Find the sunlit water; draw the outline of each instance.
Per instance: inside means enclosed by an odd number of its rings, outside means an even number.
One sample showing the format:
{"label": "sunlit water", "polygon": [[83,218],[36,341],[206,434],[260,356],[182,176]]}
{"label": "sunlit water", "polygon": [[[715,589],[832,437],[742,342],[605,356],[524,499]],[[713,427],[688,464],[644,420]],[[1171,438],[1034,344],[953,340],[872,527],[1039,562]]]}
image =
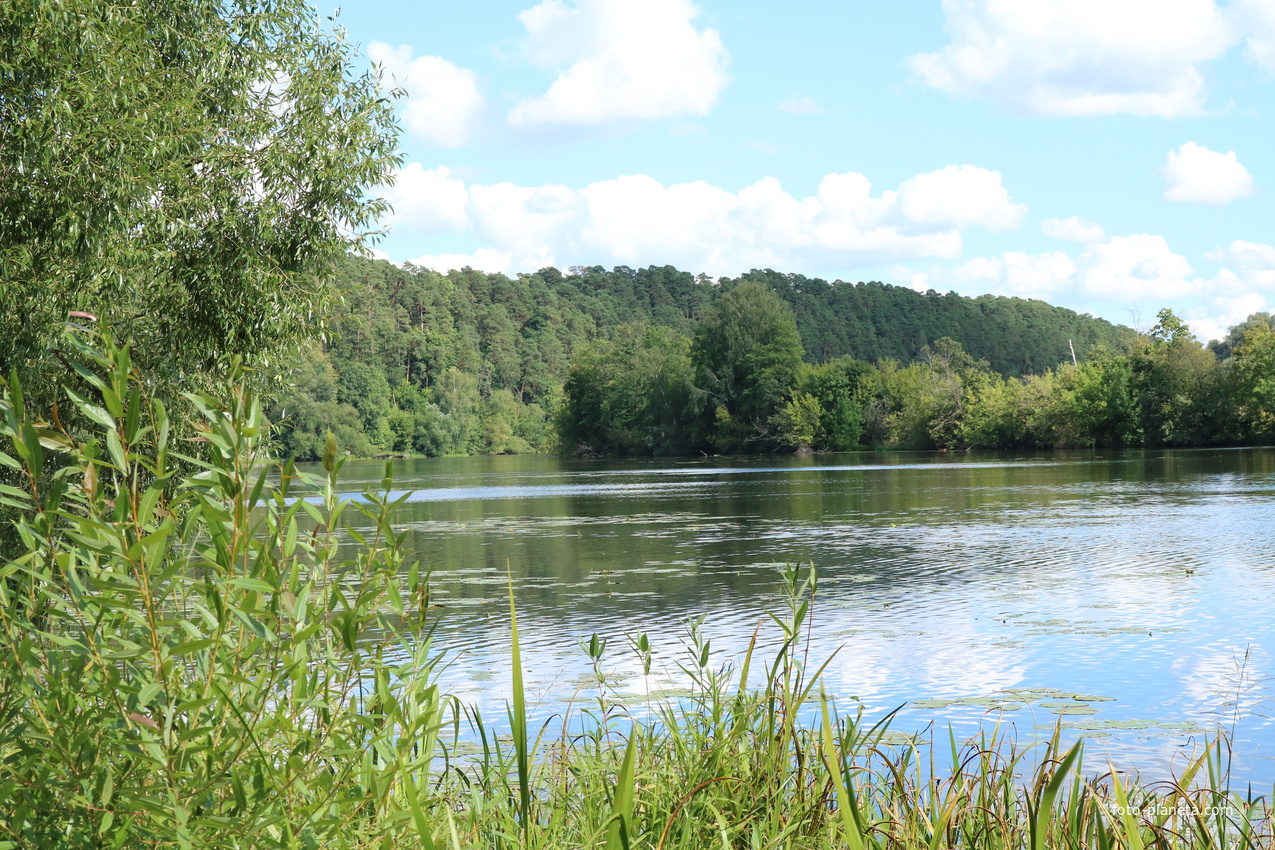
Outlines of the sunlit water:
{"label": "sunlit water", "polygon": [[[1090,759],[1107,759],[1161,778],[1218,728],[1234,732],[1237,777],[1268,785],[1275,780],[1275,731],[1264,686],[1275,665],[1275,449],[1009,455],[854,454],[690,461],[598,462],[512,457],[395,461],[395,487],[415,491],[396,518],[416,556],[433,570],[433,599],[443,605],[437,644],[452,659],[440,682],[500,728],[511,693],[507,567],[513,572],[526,679],[538,719],[596,695],[591,664],[578,644],[595,633],[609,642],[602,666],[615,695],[641,714],[648,692],[676,695],[686,684],[686,621],[702,615],[713,667],[739,662],[759,623],[763,655],[780,634],[764,613],[782,609],[777,563],[814,563],[820,575],[809,655],[814,664],[836,653],[824,676],[843,710],[859,699],[869,720],[901,707],[891,730],[965,736],[1001,718],[1025,741],[1047,736],[1060,719],[1069,737],[1085,735]],[[383,463],[349,463],[341,483],[351,492],[380,482]],[[646,632],[656,653],[649,678],[626,639]]]}

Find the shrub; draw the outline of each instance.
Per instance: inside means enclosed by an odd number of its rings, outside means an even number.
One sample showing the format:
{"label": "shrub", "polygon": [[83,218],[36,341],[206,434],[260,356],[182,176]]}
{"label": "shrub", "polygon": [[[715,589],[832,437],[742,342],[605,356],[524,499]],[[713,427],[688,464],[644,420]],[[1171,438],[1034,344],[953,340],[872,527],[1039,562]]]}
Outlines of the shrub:
{"label": "shrub", "polygon": [[[189,396],[200,417],[190,444],[204,450],[181,455],[162,400],[150,398],[125,349],[80,327],[66,336],[75,358],[66,395],[91,426],[84,434],[66,431],[55,407],[49,423],[32,418],[14,377],[0,399],[0,461],[10,472],[0,498],[22,541],[21,552],[0,570],[0,847],[381,847],[421,832],[424,820],[410,816],[419,783],[422,792],[444,701],[430,681],[430,644],[421,617],[428,578],[403,562],[401,541],[388,522],[396,503],[373,493],[353,502],[337,499],[335,443],[327,443],[322,477],[263,462],[264,419],[237,366],[224,397]],[[344,512],[360,511],[374,523],[370,535],[342,529]],[[358,545],[339,546],[347,532]]]}

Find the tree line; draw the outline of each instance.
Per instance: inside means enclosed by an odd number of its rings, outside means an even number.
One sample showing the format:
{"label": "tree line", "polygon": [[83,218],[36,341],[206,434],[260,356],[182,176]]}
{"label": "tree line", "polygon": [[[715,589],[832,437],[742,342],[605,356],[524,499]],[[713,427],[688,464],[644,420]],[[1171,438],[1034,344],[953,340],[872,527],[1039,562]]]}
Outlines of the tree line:
{"label": "tree line", "polygon": [[[330,333],[301,354],[269,412],[280,425],[278,452],[305,459],[318,458],[330,429],[345,450],[357,455],[409,454],[438,455],[563,450],[572,451],[671,453],[701,450],[772,450],[788,444],[744,431],[759,427],[751,401],[744,406],[747,423],[718,427],[686,412],[714,394],[732,393],[752,368],[763,370],[770,391],[783,395],[798,377],[786,371],[792,350],[804,370],[853,357],[849,377],[801,377],[826,398],[847,387],[866,363],[894,363],[899,370],[927,357],[933,342],[948,337],[997,375],[1018,377],[1058,363],[1073,347],[1082,356],[1099,347],[1122,351],[1136,336],[1128,329],[1038,301],[988,296],[973,299],[876,283],[831,282],[765,270],[715,281],[670,267],[545,269],[512,277],[467,269],[446,273],[347,256],[337,267],[336,284],[345,300],[330,320]],[[652,372],[624,390],[632,395],[645,379],[657,381],[664,394],[647,415],[664,436],[599,438],[596,428],[574,413],[566,389],[584,385],[588,369],[602,369],[611,355]],[[691,340],[706,323],[721,322],[723,298],[740,289],[768,291],[796,330],[770,355],[727,347],[721,355],[733,364],[723,372],[698,372],[688,361]],[[761,409],[770,403],[756,390],[748,395]],[[849,446],[842,435],[826,446]],[[615,419],[607,428],[630,427]]]}
{"label": "tree line", "polygon": [[872,363],[846,355],[814,363],[806,361],[795,316],[778,294],[758,282],[746,282],[723,295],[689,337],[653,326],[629,325],[613,338],[588,344],[570,368],[557,421],[562,447],[588,454],[648,455],[746,451],[843,450],[872,446],[924,449],[1043,449],[1073,447],[1188,446],[1266,442],[1275,439],[1275,317],[1260,312],[1206,348],[1171,310],[1161,310],[1155,327],[1121,347],[1095,346],[1080,358],[1025,376],[1001,374],[949,336],[924,346],[911,363],[889,358]]}

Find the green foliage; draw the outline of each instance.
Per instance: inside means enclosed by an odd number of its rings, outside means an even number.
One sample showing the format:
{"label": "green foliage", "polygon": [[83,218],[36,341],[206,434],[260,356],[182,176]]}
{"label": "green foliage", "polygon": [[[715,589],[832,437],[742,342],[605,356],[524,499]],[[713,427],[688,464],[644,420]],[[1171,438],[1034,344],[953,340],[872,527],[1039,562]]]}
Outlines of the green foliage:
{"label": "green foliage", "polygon": [[781,298],[760,283],[746,282],[723,294],[697,327],[690,351],[697,385],[706,395],[705,407],[713,419],[702,418],[704,438],[719,449],[728,451],[758,444],[765,446],[774,442],[773,421],[794,381],[803,353],[794,317]]}
{"label": "green foliage", "polygon": [[[71,430],[33,417],[18,380],[11,380],[0,402],[1,461],[20,475],[22,486],[0,488],[0,497],[22,540],[23,549],[0,572],[0,847],[386,847],[402,841],[431,846],[423,821],[409,817],[408,801],[427,794],[427,776],[445,703],[430,681],[430,646],[422,618],[428,578],[402,560],[402,538],[389,524],[397,504],[370,492],[357,502],[338,500],[335,439],[327,439],[322,477],[262,465],[266,421],[239,371],[227,396],[192,395],[205,456],[180,458],[164,403],[152,396],[130,361],[130,352],[104,339],[100,350],[71,335],[74,373],[65,394],[86,425]],[[372,530],[356,536],[341,519],[353,509],[372,521]],[[55,472],[45,474],[51,453],[63,460]],[[199,470],[191,475],[177,472],[179,460]],[[339,548],[348,533],[358,545]]]}
{"label": "green foliage", "polygon": [[1208,348],[1215,353],[1219,360],[1226,361],[1245,342],[1248,333],[1253,330],[1259,331],[1263,328],[1270,330],[1275,330],[1275,314],[1268,312],[1258,312],[1252,314],[1243,322],[1230,328],[1226,336],[1221,340],[1210,341]]}
{"label": "green foliage", "polygon": [[920,357],[923,348],[944,337],[958,341],[976,360],[986,360],[994,371],[1010,377],[1039,373],[1070,358],[1070,345],[1083,359],[1096,344],[1119,350],[1132,344],[1135,334],[1129,329],[1039,301],[988,295],[972,298],[932,291],[923,294],[906,287],[876,283],[831,282],[767,270],[753,270],[736,281],[722,280],[721,287],[728,288],[738,281],[758,281],[773,289],[793,308],[807,358],[819,363],[846,355],[874,363],[895,359],[905,366]]}
{"label": "green foliage", "polygon": [[[587,454],[664,455],[714,451],[849,450],[860,445],[933,449],[1098,447],[1213,444],[1268,439],[1264,402],[1254,401],[1267,369],[1255,346],[1241,377],[1236,356],[1222,362],[1195,341],[1185,323],[1166,310],[1149,337],[1138,339],[1118,328],[1037,302],[922,295],[896,286],[833,284],[760,272],[716,286],[671,269],[578,268],[565,275],[552,268],[514,278],[466,270],[447,274],[347,258],[339,269],[347,299],[324,350],[310,349],[294,371],[296,383],[269,407],[270,419],[281,422],[278,451],[285,456],[315,459],[330,429],[344,450],[357,455],[408,453],[431,455],[562,450]],[[802,364],[798,336],[831,350],[853,343],[855,352]],[[1270,324],[1258,313],[1228,335],[1232,353]],[[953,328],[956,335],[929,337],[937,328]],[[1068,342],[1074,339],[1080,360],[1072,364]],[[887,353],[871,363],[859,351]]]}
{"label": "green foliage", "polygon": [[967,399],[967,409],[960,427],[962,445],[973,448],[1027,448],[1046,449],[1064,447],[1124,446],[1136,444],[1135,415],[1129,383],[1130,373],[1128,361],[1122,357],[1110,357],[1100,348],[1094,359],[1078,365],[1066,364],[1053,371],[1017,380],[988,375]]}
{"label": "green foliage", "polygon": [[821,421],[824,411],[817,398],[808,393],[797,390],[776,415],[778,427],[778,439],[783,443],[804,450],[810,450],[815,443],[820,434]]}
{"label": "green foliage", "polygon": [[821,450],[844,451],[859,446],[863,430],[863,407],[882,394],[883,388],[870,364],[844,356],[820,365],[802,364],[799,368],[795,380],[792,398],[786,403],[780,415],[780,440],[788,445]]}
{"label": "green foliage", "polygon": [[955,340],[944,338],[923,349],[921,360],[893,374],[886,383],[893,409],[886,422],[892,443],[910,448],[951,448],[961,445],[961,426],[970,398],[990,377],[988,363],[971,358]]}
{"label": "green foliage", "polygon": [[[766,450],[795,445],[780,414],[793,397],[793,338],[769,352],[743,339],[738,351],[717,351],[722,381],[712,368],[686,378],[668,340],[695,336],[704,319],[720,324],[718,302],[748,282],[759,299],[766,288],[793,307],[797,331],[813,360],[859,362],[857,375],[870,381],[845,402],[828,386],[800,390],[818,397],[822,412],[812,448],[834,451],[887,440],[885,421],[891,411],[879,370],[866,363],[895,357],[904,367],[939,337],[949,336],[1001,373],[1020,374],[1039,362],[1052,366],[1067,356],[1072,338],[1082,355],[1100,341],[1114,347],[1133,338],[1126,330],[1038,302],[1004,299],[933,298],[902,287],[824,282],[760,272],[718,285],[671,268],[575,267],[565,274],[552,267],[513,278],[466,269],[443,275],[427,270],[347,257],[336,275],[345,297],[323,351],[339,383],[348,363],[381,371],[390,390],[388,409],[383,386],[365,396],[343,394],[362,420],[362,436],[342,436],[342,445],[355,454],[544,451],[555,445],[570,451],[633,454],[665,454],[732,449]],[[323,408],[323,419],[290,415],[313,410],[312,391],[293,388],[278,396],[267,412],[282,425],[279,451],[313,459],[328,427],[348,421],[349,411]],[[465,404],[458,418],[440,402],[436,385],[451,368],[476,380],[477,404]],[[638,345],[629,326],[661,330],[667,342]],[[584,397],[578,390],[609,384],[615,392],[604,399]],[[769,300],[767,322],[788,313],[781,302]],[[622,350],[651,360],[623,362]],[[641,401],[651,391],[663,402]]]}
{"label": "green foliage", "polygon": [[1159,320],[1148,339],[1141,341],[1130,354],[1133,397],[1138,406],[1144,441],[1151,445],[1202,445],[1234,439],[1234,416],[1224,392],[1223,367],[1212,353],[1200,345],[1183,321],[1166,309],[1159,312]]}
{"label": "green foliage", "polygon": [[383,372],[368,364],[356,362],[344,362],[335,370],[338,376],[336,394],[338,403],[351,406],[359,411],[363,429],[373,443],[380,445],[385,444],[389,437],[389,416],[393,408],[390,387]]}
{"label": "green foliage", "polygon": [[1268,443],[1275,439],[1275,330],[1265,325],[1257,324],[1246,329],[1242,342],[1234,351],[1233,395],[1239,402],[1237,411],[1241,426],[1250,439]]}
{"label": "green foliage", "polygon": [[326,434],[334,434],[339,444],[355,455],[368,456],[375,451],[364,430],[363,418],[353,405],[339,403],[337,399],[337,373],[329,358],[315,345],[306,348],[298,366],[291,375],[290,387],[277,410],[277,415],[288,423],[289,427],[281,432],[279,451],[284,457],[321,458]]}
{"label": "green foliage", "polygon": [[1141,444],[1142,430],[1133,394],[1133,374],[1130,359],[1103,347],[1092,352],[1088,360],[1070,368],[1063,366],[1059,374],[1063,403],[1059,415],[1064,423],[1060,432],[1059,446],[1118,447]]}
{"label": "green foliage", "polygon": [[688,437],[694,393],[689,340],[665,328],[630,325],[619,328],[613,340],[600,340],[582,347],[566,380],[556,427],[563,447],[584,454],[661,455],[685,453],[691,448]]}
{"label": "green foliage", "polygon": [[47,406],[57,395],[57,377],[66,369],[55,356],[69,311],[92,312],[130,343],[148,380],[170,386],[201,387],[234,356],[250,358],[263,378],[282,371],[293,355],[293,342],[312,336],[321,321],[331,261],[362,246],[386,205],[367,196],[366,189],[390,179],[398,160],[396,120],[374,73],[355,73],[355,48],[321,26],[302,0],[268,2],[181,0],[163,3],[72,3],[17,0],[0,5],[0,285],[0,373],[18,372],[31,399]]}
{"label": "green foliage", "polygon": [[[661,445],[679,449],[844,451],[862,444],[919,449],[1038,449],[1156,445],[1202,445],[1270,440],[1275,434],[1275,343],[1275,334],[1265,322],[1251,319],[1231,337],[1242,341],[1225,363],[1197,342],[1186,324],[1166,309],[1151,334],[1123,352],[1096,345],[1087,359],[1023,377],[1001,375],[965,351],[960,342],[944,338],[922,348],[918,359],[906,366],[890,359],[873,365],[844,356],[821,364],[795,363],[790,334],[780,346],[748,331],[766,330],[764,315],[792,330],[784,315],[753,304],[751,313],[735,306],[732,294],[725,294],[699,328],[691,353],[699,368],[681,396],[701,411],[697,416],[670,417]],[[584,349],[573,368],[557,426],[566,446],[608,453],[651,452],[633,423],[647,427],[637,347],[608,343]],[[764,300],[770,294],[754,283],[745,291],[747,299]]]}

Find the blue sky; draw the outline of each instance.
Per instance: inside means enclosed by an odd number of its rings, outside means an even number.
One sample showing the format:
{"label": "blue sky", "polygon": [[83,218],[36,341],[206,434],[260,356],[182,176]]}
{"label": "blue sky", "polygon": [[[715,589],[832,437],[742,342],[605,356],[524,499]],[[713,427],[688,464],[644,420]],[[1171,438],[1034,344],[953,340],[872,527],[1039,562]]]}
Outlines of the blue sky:
{"label": "blue sky", "polygon": [[396,208],[378,250],[391,260],[442,269],[465,266],[514,274],[552,265],[666,265],[720,277],[762,267],[846,281],[877,280],[925,289],[1034,297],[1146,329],[1165,305],[1186,316],[1203,339],[1214,338],[1252,312],[1275,308],[1275,0],[967,0],[852,3],[655,0],[499,0],[466,4],[365,2],[341,9],[338,19],[352,41],[407,93],[400,101],[406,164],[385,194]]}

